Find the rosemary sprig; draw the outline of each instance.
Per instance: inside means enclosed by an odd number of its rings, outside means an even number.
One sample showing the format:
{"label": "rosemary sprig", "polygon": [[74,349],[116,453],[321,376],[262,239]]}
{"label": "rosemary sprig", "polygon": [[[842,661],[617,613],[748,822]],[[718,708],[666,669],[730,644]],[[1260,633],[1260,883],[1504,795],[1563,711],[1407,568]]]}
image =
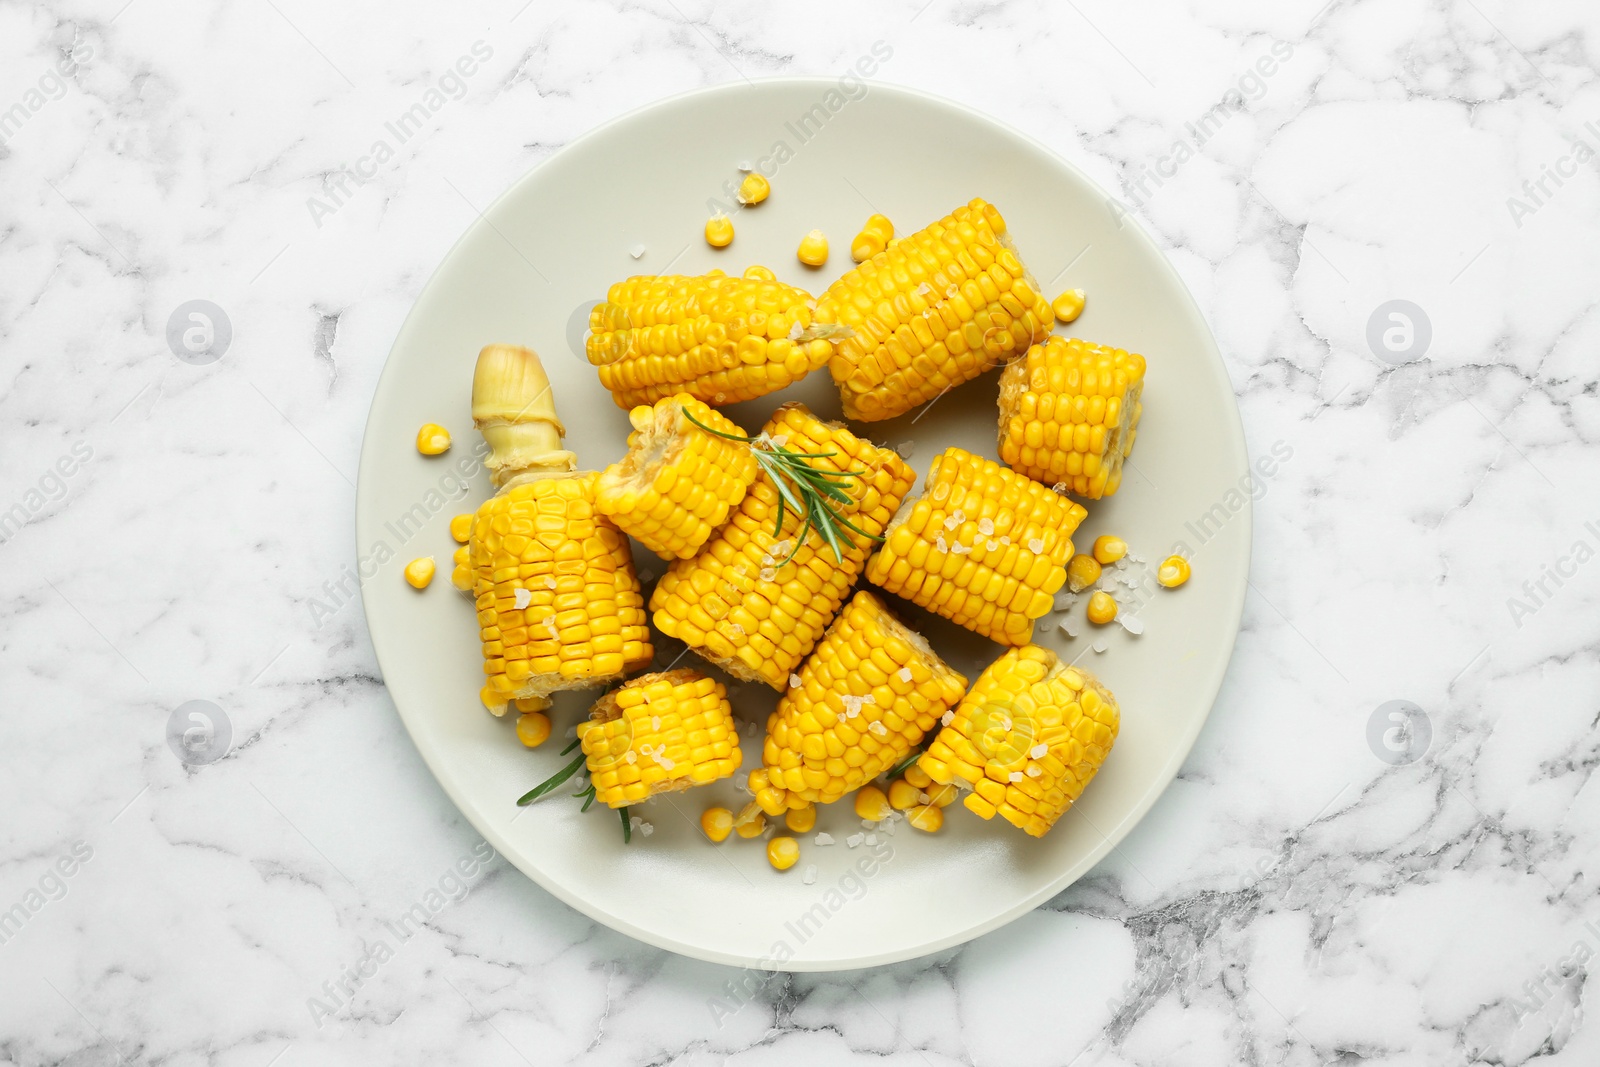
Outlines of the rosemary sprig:
{"label": "rosemary sprig", "polygon": [[891,780],[899,776],[913,764],[926,750],[919,747],[908,754],[905,758],[885,772],[885,778]]}
{"label": "rosemary sprig", "polygon": [[846,490],[864,471],[830,471],[813,466],[808,460],[834,457],[836,452],[803,453],[775,445],[765,433],[754,437],[730,433],[705,425],[686,409],[681,409],[688,420],[701,429],[718,437],[749,444],[759,467],[778,491],[779,499],[773,537],[780,537],[787,509],[792,509],[804,522],[788,555],[777,567],[788,564],[812,530],[817,531],[832,550],[837,561],[842,562],[841,527],[875,541],[883,541],[881,536],[868,533],[846,518],[839,506],[852,502]]}
{"label": "rosemary sprig", "polygon": [[[574,776],[585,763],[586,755],[580,752],[574,759],[551,776],[518,799],[517,804],[523,806],[543,798]],[[585,788],[570,796],[584,800],[579,812],[586,812],[597,798],[597,790],[592,780]],[[619,809],[625,845],[631,842],[631,827],[629,807]],[[566,755],[579,746],[581,740],[575,737],[559,754]]]}

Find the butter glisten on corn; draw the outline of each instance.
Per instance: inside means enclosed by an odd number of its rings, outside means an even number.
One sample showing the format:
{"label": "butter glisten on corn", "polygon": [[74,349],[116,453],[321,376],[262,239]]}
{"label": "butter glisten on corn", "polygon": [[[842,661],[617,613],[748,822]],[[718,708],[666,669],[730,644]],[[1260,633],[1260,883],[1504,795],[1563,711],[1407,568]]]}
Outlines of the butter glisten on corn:
{"label": "butter glisten on corn", "polygon": [[946,665],[920,636],[891,614],[874,594],[862,590],[843,609],[798,674],[798,684],[787,689],[769,719],[761,769],[751,772],[749,785],[763,811],[770,815],[816,803],[832,803],[903,760],[966,690],[966,678]]}
{"label": "butter glisten on corn", "polygon": [[815,529],[800,537],[805,522],[792,506],[784,508],[779,526],[780,488],[763,472],[723,526],[693,558],[674,561],[657,586],[649,603],[657,629],[688,644],[697,653],[741,680],[759,680],[780,689],[817,642],[863,569],[874,537],[883,531],[914,482],[915,474],[897,454],[856,436],[840,424],[822,421],[797,402],[780,406],[761,432],[762,446],[810,455],[810,466],[839,474],[860,472],[840,483],[849,499],[838,511],[861,532],[845,529],[840,534],[841,560]]}
{"label": "butter glisten on corn", "polygon": [[500,491],[481,506],[474,517],[464,566],[476,604],[487,679],[480,696],[487,707],[499,716],[513,699],[548,696],[553,691],[602,686],[649,662],[653,655],[642,596],[626,537],[594,508],[596,474],[575,471],[575,456],[561,447],[564,430],[556,414],[547,377],[534,351],[509,345],[490,345],[480,353],[473,380],[473,418],[492,450],[486,462]]}
{"label": "butter glisten on corn", "polygon": [[1065,568],[1073,553],[1071,536],[1086,514],[1085,509],[1033,480],[958,448],[950,448],[936,457],[927,474],[922,495],[886,533],[884,543],[868,564],[866,578],[880,587],[1000,643],[1019,646],[1031,641],[1035,621],[1051,609],[1053,598],[1067,578]]}
{"label": "butter glisten on corn", "polygon": [[716,271],[703,276],[637,276],[611,286],[606,300],[592,309],[586,355],[619,406],[629,409],[683,392],[716,407],[750,399],[784,388],[826,363],[833,351],[832,343],[814,334],[838,332],[812,330],[814,300],[806,291],[771,280],[771,272],[757,266],[738,279]]}
{"label": "butter glisten on corn", "polygon": [[1120,484],[1123,462],[1131,452],[1139,422],[1146,363],[1141,355],[1077,340],[1052,337],[1004,369],[1000,385],[999,454],[1016,471],[1048,485],[1059,484],[1079,496],[1094,500],[1113,494]]}
{"label": "butter glisten on corn", "polygon": [[682,669],[639,676],[595,702],[588,720],[579,724],[579,740],[597,800],[613,808],[626,807],[659,793],[680,790],[730,777],[738,770],[742,757],[735,720],[723,685],[695,670]]}
{"label": "butter glisten on corn", "polygon": [[971,790],[963,805],[987,820],[997,814],[1034,837],[1042,836],[1077,799],[1104,762],[1117,736],[1121,716],[1113,694],[1086,670],[1064,665],[1052,651],[1031,644],[1005,653],[981,675],[916,764],[937,784],[956,784]]}
{"label": "butter glisten on corn", "polygon": [[1006,236],[1006,222],[993,206],[977,198],[941,220],[894,243],[843,275],[817,300],[816,322],[849,325],[854,335],[840,341],[829,366],[848,418],[868,422],[895,417],[982,373],[1044,339],[1054,322],[1052,310]]}
{"label": "butter glisten on corn", "polygon": [[702,402],[682,393],[633,409],[629,416],[635,428],[625,457],[601,473],[597,488],[596,507],[622,530],[665,559],[692,557],[742,499],[759,472],[749,445],[719,437],[701,427],[743,436],[742,429]]}

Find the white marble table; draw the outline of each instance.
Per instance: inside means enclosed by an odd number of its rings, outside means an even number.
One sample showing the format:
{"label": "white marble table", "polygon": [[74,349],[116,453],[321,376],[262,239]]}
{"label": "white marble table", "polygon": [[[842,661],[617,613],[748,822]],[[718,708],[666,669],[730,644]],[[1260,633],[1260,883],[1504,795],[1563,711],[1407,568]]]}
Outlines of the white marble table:
{"label": "white marble table", "polygon": [[[1578,0],[1120,6],[1103,2],[712,4],[350,4],[70,0],[0,7],[0,769],[0,1064],[998,1064],[1595,1064],[1600,1031],[1584,1022],[1588,966],[1600,946],[1596,636],[1600,399],[1596,392],[1600,17]],[[893,48],[879,75],[1002,115],[1116,191],[1169,252],[1213,323],[1235,381],[1252,454],[1283,459],[1256,487],[1255,561],[1243,632],[1216,710],[1177,783],[1110,860],[1034,914],[962,948],[872,972],[776,978],[728,1019],[710,1010],[735,972],[656,951],[587,921],[491,857],[427,773],[387,698],[351,587],[353,479],[365,412],[387,349],[418,289],[480,204],[594,124],[669,93],[743,77],[838,72],[878,40]],[[194,699],[220,708],[231,734],[222,760],[185,767],[165,739],[174,710]],[[168,320],[194,299],[221,307],[232,330],[222,359],[196,366],[174,357]]]}

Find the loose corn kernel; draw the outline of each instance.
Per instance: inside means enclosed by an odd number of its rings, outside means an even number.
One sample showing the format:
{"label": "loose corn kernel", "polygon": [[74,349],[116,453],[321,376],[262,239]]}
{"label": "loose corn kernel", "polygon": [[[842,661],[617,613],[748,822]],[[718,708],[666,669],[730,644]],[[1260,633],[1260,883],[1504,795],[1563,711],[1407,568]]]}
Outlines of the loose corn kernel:
{"label": "loose corn kernel", "polygon": [[590,312],[586,356],[620,408],[627,410],[684,392],[713,406],[723,406],[776,392],[826,364],[833,352],[833,343],[823,338],[789,340],[796,326],[803,332],[814,324],[812,296],[801,289],[775,282],[770,273],[747,270],[744,278],[733,278],[716,271],[702,276],[637,276],[612,285],[605,300]]}
{"label": "loose corn kernel", "polygon": [[495,717],[500,717],[505,714],[509,706],[510,701],[507,695],[496,689],[491,685],[485,685],[480,691],[479,695],[482,703]]}
{"label": "loose corn kernel", "polygon": [[827,239],[821,230],[813,229],[801,240],[797,254],[799,259],[803,264],[813,267],[820,267],[826,263],[829,251]]}
{"label": "loose corn kernel", "polygon": [[704,232],[707,243],[713,247],[720,248],[725,247],[731,243],[734,237],[734,228],[730,218],[722,214],[713,215],[706,223]]}
{"label": "loose corn kernel", "polygon": [[1086,514],[1083,507],[1014,471],[955,447],[936,456],[925,478],[923,494],[902,511],[902,519],[885,532],[885,540],[868,563],[865,576],[872,583],[1000,644],[1018,646],[1031,642],[1035,621],[1051,611],[1056,593],[1066,581],[1066,565],[1074,552],[1070,536]]}
{"label": "loose corn kernel", "polygon": [[860,233],[853,239],[851,247],[852,257],[855,262],[860,263],[885,250],[894,236],[893,224],[888,218],[880,214],[873,214],[867,221]]}
{"label": "loose corn kernel", "polygon": [[[1078,496],[1094,499],[1112,495],[1120,485],[1123,467],[1136,438],[1146,366],[1143,356],[1056,335],[1030,347],[1024,357],[1010,361],[1000,378],[999,457],[1015,471],[1046,485],[1056,485]],[[819,321],[826,321],[824,305],[819,301]]]}
{"label": "loose corn kernel", "polygon": [[549,738],[551,731],[551,722],[547,715],[538,711],[521,714],[516,725],[517,737],[527,748],[535,748],[541,745]]}
{"label": "loose corn kernel", "polygon": [[772,867],[781,871],[793,867],[799,858],[799,844],[794,838],[786,836],[776,836],[768,842],[766,851],[768,860]]}
{"label": "loose corn kernel", "polygon": [[932,780],[925,771],[913,763],[911,767],[907,768],[903,775],[903,779],[920,790],[926,789],[932,784]]}
{"label": "loose corn kernel", "polygon": [[903,778],[892,781],[889,785],[888,801],[894,809],[903,811],[916,806],[921,802],[921,790]]}
{"label": "loose corn kernel", "polygon": [[470,512],[454,516],[450,521],[449,528],[451,536],[456,542],[464,544],[470,540],[475,515]]}
{"label": "loose corn kernel", "polygon": [[941,829],[943,824],[943,808],[930,804],[913,807],[907,813],[907,821],[913,828],[924,832],[933,833]]}
{"label": "loose corn kernel", "polygon": [[579,725],[579,738],[597,799],[613,808],[626,807],[659,793],[689,788],[733,776],[742,761],[737,729],[723,684],[693,669],[680,669],[638,676],[594,703],[589,720]]}
{"label": "loose corn kernel", "polygon": [[764,814],[757,813],[754,817],[743,821],[735,821],[734,828],[739,837],[746,839],[751,839],[759,836],[765,831],[767,823]]}
{"label": "loose corn kernel", "polygon": [[760,265],[751,265],[744,270],[742,277],[747,280],[754,280],[772,283],[776,283],[776,275],[771,269]]}
{"label": "loose corn kernel", "polygon": [[1172,555],[1162,562],[1158,569],[1157,579],[1159,584],[1167,588],[1175,588],[1184,584],[1191,577],[1191,568],[1189,563],[1182,555]]}
{"label": "loose corn kernel", "polygon": [[808,805],[800,808],[790,808],[785,815],[785,822],[788,829],[796,833],[808,833],[814,828],[816,820],[816,809],[814,805]]}
{"label": "loose corn kernel", "polygon": [[1084,309],[1086,296],[1085,291],[1080,288],[1063,291],[1052,303],[1052,311],[1056,319],[1064,324],[1069,324],[1076,320]]}
{"label": "loose corn kernel", "polygon": [[738,192],[738,198],[742,204],[749,205],[759,204],[765,200],[770,193],[770,183],[766,177],[756,172],[749,172],[741,182]]}
{"label": "loose corn kernel", "polygon": [[929,803],[940,808],[947,807],[958,798],[959,792],[955,785],[949,784],[931,784],[926,791],[929,796]]}
{"label": "loose corn kernel", "polygon": [[547,711],[553,704],[549,697],[536,696],[534,697],[521,697],[513,699],[512,704],[518,711],[523,713]]}
{"label": "loose corn kernel", "polygon": [[1092,585],[1100,578],[1102,571],[1101,564],[1090,555],[1080,553],[1073,556],[1067,565],[1068,587],[1071,592],[1078,593]]}
{"label": "loose corn kernel", "polygon": [[857,816],[863,819],[878,821],[887,817],[890,810],[890,802],[884,792],[875,786],[867,785],[857,791],[854,801],[854,810]]}
{"label": "loose corn kernel", "polygon": [[442,454],[450,448],[451,440],[449,432],[443,427],[434,423],[426,423],[418,431],[416,439],[417,450],[423,455],[432,456]]}
{"label": "loose corn kernel", "polygon": [[1118,606],[1115,600],[1106,591],[1096,591],[1090,598],[1086,611],[1087,617],[1090,622],[1097,625],[1103,625],[1109,623],[1115,619],[1118,611]]}
{"label": "loose corn kernel", "polygon": [[917,233],[892,242],[833,283],[817,301],[816,322],[848,325],[855,333],[839,342],[829,365],[847,419],[866,421],[889,419],[924,404],[1043,341],[1051,328],[1050,306],[1007,238],[1005,221],[991,205],[975,199]]}
{"label": "loose corn kernel", "polygon": [[725,840],[733,830],[734,816],[730,809],[718,806],[706,809],[700,818],[700,824],[704,833],[712,842],[719,843]]}
{"label": "loose corn kernel", "polygon": [[1102,565],[1109,565],[1123,558],[1127,552],[1127,544],[1123,539],[1109,534],[1098,537],[1093,544],[1092,553],[1095,560]]}
{"label": "loose corn kernel", "polygon": [[1105,761],[1119,731],[1120,713],[1113,695],[1086,670],[1064,664],[1054,653],[1035,644],[1007,651],[979,677],[918,763],[943,788],[953,791],[957,783],[973,791],[962,800],[965,807],[986,820],[1000,815],[1032,836],[1041,836],[1069,809]]}
{"label": "loose corn kernel", "polygon": [[410,585],[419,590],[427,588],[434,576],[436,568],[435,563],[432,557],[420,557],[409,562],[404,569],[404,578]]}

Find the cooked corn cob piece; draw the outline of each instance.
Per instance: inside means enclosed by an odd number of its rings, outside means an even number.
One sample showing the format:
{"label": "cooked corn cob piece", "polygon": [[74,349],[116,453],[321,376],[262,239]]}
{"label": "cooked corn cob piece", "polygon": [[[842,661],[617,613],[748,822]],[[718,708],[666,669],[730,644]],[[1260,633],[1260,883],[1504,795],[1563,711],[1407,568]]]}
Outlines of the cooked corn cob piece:
{"label": "cooked corn cob piece", "polygon": [[588,721],[579,724],[579,740],[597,800],[613,808],[625,807],[662,792],[681,790],[733,776],[741,763],[737,726],[723,685],[693,669],[680,669],[639,676],[595,702]]}
{"label": "cooked corn cob piece", "polygon": [[714,430],[741,435],[745,432],[712,408],[682,392],[629,412],[635,430],[629,439],[629,450],[622,460],[600,473],[595,506],[625,532],[665,559],[690,558],[726,519],[730,509],[740,503],[759,470],[749,445],[721,438],[699,427],[685,413]]}
{"label": "cooked corn cob piece", "polygon": [[1017,256],[998,210],[978,198],[940,221],[895,243],[841,277],[818,300],[815,321],[852,326],[855,335],[840,342],[829,366],[841,393],[845,417],[869,422],[895,417],[982,373],[1045,338],[1053,321],[1051,306]]}
{"label": "cooked corn cob piece", "polygon": [[790,385],[827,362],[834,348],[830,342],[805,332],[813,324],[813,298],[803,290],[757,277],[733,278],[715,270],[704,276],[637,276],[611,286],[607,299],[592,310],[586,354],[618,405],[626,410],[683,392],[717,406],[755,398]]}
{"label": "cooked corn cob piece", "polygon": [[963,804],[987,820],[997,813],[1034,837],[1042,836],[1077,799],[1103,763],[1117,736],[1121,716],[1114,696],[1089,671],[1064,665],[1053,652],[1035,645],[1010,650],[984,671],[916,764],[938,784],[958,784],[973,791]]}
{"label": "cooked corn cob piece", "polygon": [[1074,339],[1052,337],[1006,367],[1000,384],[999,455],[1016,471],[1048,485],[1061,485],[1079,496],[1094,500],[1114,493],[1119,486],[1124,459],[1131,453],[1142,408],[1140,401],[1146,366],[1143,356]]}
{"label": "cooked corn cob piece", "polygon": [[596,474],[574,472],[575,457],[561,448],[562,432],[539,356],[529,349],[493,344],[480,353],[473,385],[473,417],[492,449],[487,462],[501,491],[479,507],[473,522],[465,568],[476,602],[488,682],[480,693],[486,707],[499,716],[513,699],[546,696],[553,691],[600,686],[648,663],[653,655],[642,595],[626,539],[594,506]]}
{"label": "cooked corn cob piece", "polygon": [[674,561],[657,586],[649,603],[657,629],[690,645],[701,656],[742,680],[759,680],[781,690],[821,636],[864,567],[872,541],[886,527],[915,480],[915,474],[896,453],[859,438],[840,424],[821,421],[801,404],[780,406],[762,432],[771,446],[799,453],[833,453],[804,461],[820,471],[861,473],[841,484],[850,499],[839,511],[862,532],[841,530],[842,560],[814,529],[800,542],[804,519],[791,507],[785,507],[779,527],[780,491],[766,474],[761,474],[725,524],[692,559]]}
{"label": "cooked corn cob piece", "polygon": [[1086,514],[1083,507],[1008,469],[955,447],[936,457],[926,476],[924,491],[906,515],[889,528],[884,543],[868,564],[866,575],[871,582],[1001,644],[1022,646],[1031,640],[1035,620],[1051,610],[1054,595],[1066,580],[1065,565],[1073,554],[1071,535]]}
{"label": "cooked corn cob piece", "polygon": [[[944,663],[921,636],[910,629],[870,593],[862,590],[847,604],[799,673],[799,684],[787,690],[768,721],[762,768],[751,773],[749,785],[763,811],[770,815],[816,803],[830,803],[857,789],[905,758],[965,691],[967,679]],[[864,799],[858,795],[856,810],[864,814]]]}

